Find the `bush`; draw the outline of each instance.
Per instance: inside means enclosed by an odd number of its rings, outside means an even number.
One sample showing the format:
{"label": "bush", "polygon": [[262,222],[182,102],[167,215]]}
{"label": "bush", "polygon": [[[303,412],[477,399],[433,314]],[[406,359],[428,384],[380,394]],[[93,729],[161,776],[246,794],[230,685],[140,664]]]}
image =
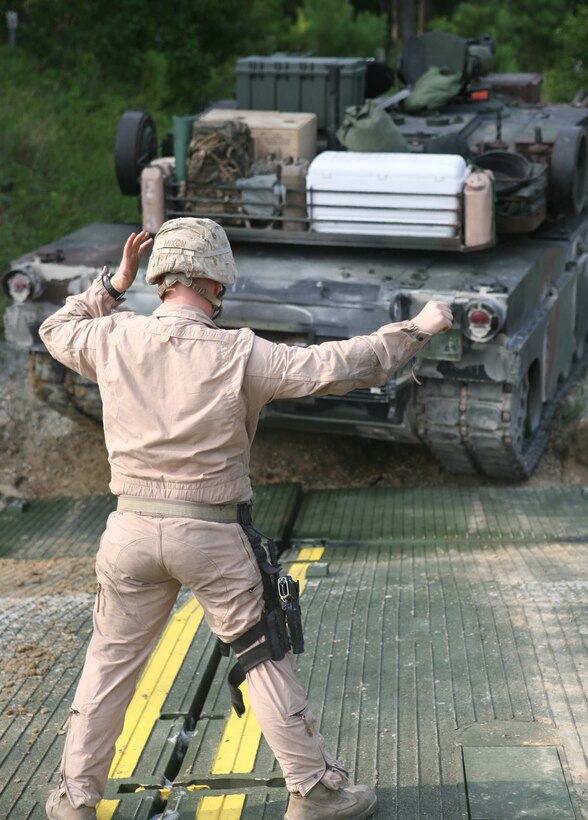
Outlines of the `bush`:
{"label": "bush", "polygon": [[579,7],[574,15],[567,13],[563,23],[556,31],[555,36],[558,49],[554,66],[545,72],[545,88],[548,99],[555,101],[570,101],[581,87],[588,90],[588,60],[586,56],[586,44],[588,40],[588,7]]}
{"label": "bush", "polygon": [[385,48],[387,37],[386,18],[366,12],[355,13],[349,0],[304,0],[302,7],[298,11],[296,20],[287,39],[287,48],[299,52],[310,52],[319,56],[341,56],[374,57],[380,55]]}
{"label": "bush", "polygon": [[42,68],[56,68],[65,77],[79,78],[84,73],[126,93],[146,98],[149,107],[164,107],[177,113],[194,113],[214,97],[230,95],[234,84],[232,72],[236,56],[251,53],[270,53],[278,48],[283,22],[282,0],[200,0],[196,3],[185,0],[178,0],[172,10],[164,3],[135,0],[121,2],[81,3],[77,0],[27,0],[19,32],[19,43],[32,55],[42,55]]}
{"label": "bush", "polygon": [[493,37],[496,49],[494,70],[507,72],[520,71],[540,71],[552,63],[556,49],[555,31],[566,12],[566,0],[520,0],[515,4],[502,0],[490,0],[484,3],[460,2],[451,15],[432,19],[427,28],[447,31],[463,37],[478,37],[487,32]]}
{"label": "bush", "polygon": [[92,221],[137,221],[137,202],[121,196],[114,175],[113,148],[118,118],[127,105],[122,96],[72,82],[67,91],[59,74],[46,70],[40,73],[38,62],[21,51],[0,46],[0,69],[3,79],[3,96],[0,121],[0,275],[7,271],[12,259]]}

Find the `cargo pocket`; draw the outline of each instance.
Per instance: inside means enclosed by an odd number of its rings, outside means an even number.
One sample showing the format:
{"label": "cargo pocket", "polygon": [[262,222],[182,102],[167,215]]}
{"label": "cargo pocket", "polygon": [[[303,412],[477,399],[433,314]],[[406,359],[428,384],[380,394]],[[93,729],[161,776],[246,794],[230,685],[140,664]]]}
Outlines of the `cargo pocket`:
{"label": "cargo pocket", "polygon": [[248,583],[250,592],[254,592],[261,582],[261,572],[258,565],[252,548],[241,526],[236,524],[238,531],[238,537],[241,544],[246,562]]}

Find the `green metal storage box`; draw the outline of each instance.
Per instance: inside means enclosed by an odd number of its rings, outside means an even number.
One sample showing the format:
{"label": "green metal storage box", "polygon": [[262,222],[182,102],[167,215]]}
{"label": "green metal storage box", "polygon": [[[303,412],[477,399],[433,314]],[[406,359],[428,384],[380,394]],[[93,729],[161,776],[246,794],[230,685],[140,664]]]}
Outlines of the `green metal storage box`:
{"label": "green metal storage box", "polygon": [[[342,123],[346,107],[363,104],[365,97],[366,61],[360,58],[323,58],[293,57],[285,55],[276,55],[269,57],[256,56],[239,59],[236,64],[237,94],[238,107],[244,109],[316,113],[318,120],[317,124],[319,129],[332,125],[336,128]],[[338,122],[328,123],[329,93],[338,94]],[[333,69],[338,69],[339,80],[337,89],[330,88],[330,79],[333,75]]]}

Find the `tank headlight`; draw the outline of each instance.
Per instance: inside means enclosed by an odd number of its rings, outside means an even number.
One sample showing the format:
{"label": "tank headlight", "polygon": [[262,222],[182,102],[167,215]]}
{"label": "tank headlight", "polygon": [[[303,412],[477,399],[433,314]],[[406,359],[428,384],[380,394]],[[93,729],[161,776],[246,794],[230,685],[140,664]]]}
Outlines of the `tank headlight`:
{"label": "tank headlight", "polygon": [[39,298],[42,294],[44,289],[44,282],[35,272],[32,268],[26,266],[19,269],[15,269],[7,273],[2,280],[2,288],[4,293],[8,299],[16,303],[24,303],[25,301]]}
{"label": "tank headlight", "polygon": [[473,301],[467,304],[463,310],[461,322],[463,332],[466,337],[475,342],[486,342],[495,337],[504,325],[505,315],[504,307],[500,303],[489,300]]}

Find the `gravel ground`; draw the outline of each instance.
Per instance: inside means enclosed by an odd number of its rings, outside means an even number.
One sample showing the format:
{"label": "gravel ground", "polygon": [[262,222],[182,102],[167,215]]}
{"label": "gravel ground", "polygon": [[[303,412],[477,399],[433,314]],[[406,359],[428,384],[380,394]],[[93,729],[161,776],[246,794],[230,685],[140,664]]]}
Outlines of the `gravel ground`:
{"label": "gravel ground", "polygon": [[[35,398],[26,378],[26,353],[16,354],[0,344],[0,497],[22,496],[39,498],[58,495],[77,496],[108,492],[109,469],[100,428],[92,423],[68,419],[49,409]],[[488,479],[455,476],[447,473],[423,447],[415,445],[398,445],[341,436],[330,436],[287,432],[262,428],[258,432],[252,453],[251,470],[254,483],[299,481],[305,489],[368,486],[466,485],[496,483]],[[584,412],[584,396],[588,396],[588,377],[571,392],[562,406],[550,444],[530,482],[534,484],[588,484],[588,457],[583,457],[578,431]]]}

